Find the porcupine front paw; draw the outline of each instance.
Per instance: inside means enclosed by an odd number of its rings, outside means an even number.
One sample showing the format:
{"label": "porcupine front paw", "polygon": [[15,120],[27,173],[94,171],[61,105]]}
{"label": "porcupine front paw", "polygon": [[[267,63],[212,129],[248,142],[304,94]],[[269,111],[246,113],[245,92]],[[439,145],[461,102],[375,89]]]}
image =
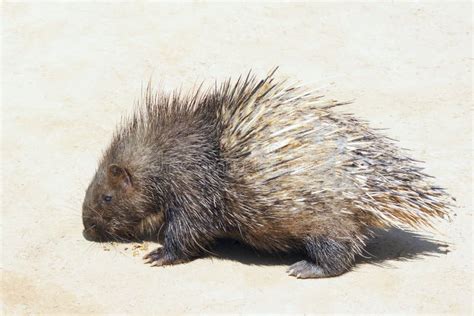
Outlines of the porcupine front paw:
{"label": "porcupine front paw", "polygon": [[298,278],[304,279],[309,278],[323,278],[328,276],[321,267],[313,263],[306,260],[302,260],[292,265],[287,269],[287,273],[291,276]]}
{"label": "porcupine front paw", "polygon": [[181,258],[179,258],[168,251],[163,247],[154,250],[143,257],[144,260],[148,260],[144,263],[149,264],[151,264],[152,267],[156,266],[160,266],[173,265],[181,263],[188,261],[188,260]]}

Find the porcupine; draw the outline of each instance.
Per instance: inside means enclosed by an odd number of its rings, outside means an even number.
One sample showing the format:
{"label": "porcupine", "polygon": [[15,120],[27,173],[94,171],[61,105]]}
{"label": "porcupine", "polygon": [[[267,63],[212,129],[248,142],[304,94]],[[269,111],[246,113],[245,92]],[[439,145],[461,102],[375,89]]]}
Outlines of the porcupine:
{"label": "porcupine", "polygon": [[234,238],[260,251],[275,253],[299,252],[306,257],[290,266],[287,272],[299,278],[315,278],[336,276],[352,269],[356,256],[362,254],[366,242],[374,228],[431,226],[431,218],[448,216],[450,212],[450,198],[443,188],[435,186],[416,161],[404,154],[391,139],[370,128],[366,122],[332,109],[345,103],[326,99],[305,88],[274,79],[273,72],[261,81],[250,74],[235,81],[229,80],[203,93],[200,89],[186,96],[179,94],[153,93],[148,89],[143,102],[133,115],[123,120],[114,135],[87,190],[83,206],[84,236],[90,240],[132,240],[144,235],[163,234],[163,246],[143,257],[155,266],[171,265],[189,261],[208,253],[218,238]]}

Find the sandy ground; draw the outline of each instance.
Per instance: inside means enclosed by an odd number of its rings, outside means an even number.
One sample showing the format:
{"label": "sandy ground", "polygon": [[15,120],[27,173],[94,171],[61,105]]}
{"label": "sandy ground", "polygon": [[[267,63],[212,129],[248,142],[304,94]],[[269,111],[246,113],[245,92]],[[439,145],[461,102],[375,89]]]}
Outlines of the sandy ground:
{"label": "sandy ground", "polygon": [[[2,301],[4,313],[148,313],[171,314],[194,313],[423,313],[472,314],[472,133],[470,108],[472,100],[472,7],[470,3],[419,4],[250,4],[246,5],[190,4],[10,4],[2,3],[2,249]],[[296,79],[322,89],[328,97],[356,101],[345,109],[367,119],[376,127],[387,127],[386,134],[397,139],[419,159],[426,161],[427,171],[458,200],[457,215],[452,222],[438,222],[436,231],[425,237],[394,230],[380,236],[369,247],[374,259],[361,261],[353,271],[337,278],[318,280],[298,280],[287,276],[284,271],[292,259],[263,256],[231,243],[221,244],[216,251],[220,258],[203,258],[188,264],[165,268],[151,268],[143,264],[139,256],[156,245],[99,245],[82,239],[81,205],[85,189],[120,116],[128,111],[139,96],[141,87],[150,78],[167,88],[189,87],[203,80],[219,80],[254,69],[257,74],[264,74],[275,65],[280,65],[279,75]]]}

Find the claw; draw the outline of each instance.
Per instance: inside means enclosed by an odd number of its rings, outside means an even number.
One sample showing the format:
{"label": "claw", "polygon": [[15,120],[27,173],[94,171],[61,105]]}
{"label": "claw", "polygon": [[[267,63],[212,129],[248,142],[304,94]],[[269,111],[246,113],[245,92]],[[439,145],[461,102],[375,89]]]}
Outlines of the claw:
{"label": "claw", "polygon": [[309,262],[305,260],[296,263],[291,266],[287,269],[287,273],[291,276],[295,277],[298,279],[314,278],[318,278],[325,277],[326,275],[320,266],[317,265],[311,262]]}
{"label": "claw", "polygon": [[151,267],[159,267],[168,265],[172,265],[182,263],[188,261],[188,260],[181,258],[177,258],[173,256],[170,256],[170,254],[166,252],[167,251],[163,248],[158,248],[146,255],[142,258],[145,260],[145,264],[151,264]]}

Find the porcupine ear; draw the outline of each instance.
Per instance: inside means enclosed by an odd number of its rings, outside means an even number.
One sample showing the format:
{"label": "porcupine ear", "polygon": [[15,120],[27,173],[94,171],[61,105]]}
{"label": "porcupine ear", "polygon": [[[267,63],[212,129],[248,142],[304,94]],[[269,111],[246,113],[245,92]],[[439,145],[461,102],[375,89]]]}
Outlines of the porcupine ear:
{"label": "porcupine ear", "polygon": [[124,168],[116,164],[111,164],[108,168],[108,173],[107,175],[109,183],[114,187],[123,189],[125,191],[131,188],[132,184],[130,176],[127,170]]}

